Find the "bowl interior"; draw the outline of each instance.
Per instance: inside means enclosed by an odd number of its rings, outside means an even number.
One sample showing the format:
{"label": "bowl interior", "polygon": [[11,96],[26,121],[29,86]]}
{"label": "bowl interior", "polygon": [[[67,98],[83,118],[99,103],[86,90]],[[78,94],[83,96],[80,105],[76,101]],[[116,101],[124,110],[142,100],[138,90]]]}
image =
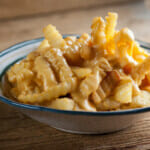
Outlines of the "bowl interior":
{"label": "bowl interior", "polygon": [[[0,83],[1,83],[4,73],[8,70],[10,66],[24,58],[27,54],[33,51],[39,46],[41,42],[44,38],[39,38],[37,39],[31,40],[20,43],[13,46],[1,52],[0,53]],[[60,113],[74,114],[87,115],[118,115],[131,114],[145,112],[150,111],[150,107],[141,108],[133,109],[118,111],[98,112],[92,112],[74,111],[70,111],[58,110],[44,107],[38,106],[29,105],[25,104],[22,104],[18,102],[13,101],[5,97],[2,93],[1,87],[0,89],[0,100],[7,104],[22,108],[36,110],[44,111],[48,111]],[[142,42],[142,47],[148,50],[150,49],[146,44],[145,46]],[[64,37],[65,37],[69,35],[64,35]],[[77,37],[79,37],[78,34]]]}

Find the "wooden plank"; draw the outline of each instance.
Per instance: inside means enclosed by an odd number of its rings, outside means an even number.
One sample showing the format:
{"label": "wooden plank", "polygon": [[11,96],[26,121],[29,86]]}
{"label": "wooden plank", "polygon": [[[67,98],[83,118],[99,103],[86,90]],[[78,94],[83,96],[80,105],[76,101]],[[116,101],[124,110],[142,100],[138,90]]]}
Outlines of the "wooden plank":
{"label": "wooden plank", "polygon": [[106,4],[121,2],[130,1],[128,0],[111,0],[107,1],[99,0],[62,0],[31,0],[22,0],[24,1],[16,0],[1,0],[0,3],[0,19],[5,18],[17,17],[22,16],[30,15],[34,15],[42,13],[46,13],[59,11],[63,10],[70,9],[70,10],[76,8],[82,8]]}
{"label": "wooden plank", "polygon": [[104,150],[112,150],[116,149],[127,150],[145,150],[150,148],[150,134],[149,129],[150,119],[147,113],[147,118],[143,118],[143,120],[137,121],[133,126],[126,129],[122,131],[114,133],[102,135],[81,135],[71,134],[59,131],[48,126],[37,122],[25,116],[19,112],[9,107],[4,104],[0,104],[0,124],[1,128],[0,129],[0,149],[3,150],[29,150],[27,149],[42,150],[52,149],[65,150],[67,149],[76,150],[84,149],[89,150],[93,150],[97,149]]}

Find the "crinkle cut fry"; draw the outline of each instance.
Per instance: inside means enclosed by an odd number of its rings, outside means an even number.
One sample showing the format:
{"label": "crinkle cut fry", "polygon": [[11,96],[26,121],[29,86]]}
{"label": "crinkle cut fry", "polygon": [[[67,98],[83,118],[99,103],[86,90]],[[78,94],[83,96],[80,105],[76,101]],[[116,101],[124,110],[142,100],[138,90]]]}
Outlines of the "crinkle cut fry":
{"label": "crinkle cut fry", "polygon": [[92,70],[91,68],[85,67],[87,68],[81,67],[71,67],[72,72],[76,75],[74,76],[76,76],[80,79],[82,79],[86,77],[91,74]]}
{"label": "crinkle cut fry", "polygon": [[[106,75],[106,72],[112,71],[112,68],[110,64],[107,60],[107,58],[106,60],[103,56],[102,58],[98,59],[98,62],[96,62],[96,65],[100,66],[99,67],[100,82],[101,84],[101,82]],[[100,103],[103,97],[105,97],[105,94],[101,87],[99,85],[99,87],[96,92],[95,90],[91,95],[91,100],[93,100],[95,104],[96,104]],[[94,64],[93,62],[92,64]]]}
{"label": "crinkle cut fry", "polygon": [[75,105],[74,101],[70,98],[64,97],[66,98],[58,98],[54,100],[47,105],[45,106],[56,109],[69,110],[73,110],[75,106]]}
{"label": "crinkle cut fry", "polygon": [[[79,64],[84,60],[82,59],[87,59],[91,57],[88,55],[91,55],[91,48],[88,47],[88,44],[90,40],[90,36],[87,34],[85,33],[81,35],[80,38],[70,42],[70,44],[67,44],[69,45],[65,47],[63,53],[66,59],[69,63],[70,64],[76,64],[74,65]],[[85,51],[86,49],[86,53]]]}
{"label": "crinkle cut fry", "polygon": [[77,86],[77,79],[75,78],[71,78],[67,80],[66,81],[54,86],[53,86],[47,90],[42,92],[43,93],[39,93],[24,95],[19,95],[18,100],[21,102],[26,103],[30,103],[32,104],[37,103],[41,103],[46,101],[50,101],[61,96],[65,96],[66,94],[71,92],[75,90]]}
{"label": "crinkle cut fry", "polygon": [[50,47],[49,43],[47,39],[44,39],[41,43],[37,50],[39,52],[45,51],[43,50],[47,48]]}
{"label": "crinkle cut fry", "polygon": [[84,97],[88,98],[88,97],[92,92],[96,91],[97,87],[98,89],[99,83],[100,83],[102,78],[101,77],[99,73],[99,72],[98,68],[95,68],[95,70],[94,74],[91,74],[84,79],[81,83],[79,87],[80,92],[83,96]]}
{"label": "crinkle cut fry", "polygon": [[79,51],[80,44],[77,40],[73,42],[72,43],[72,44],[67,46],[64,50],[63,52],[64,56],[69,63],[71,64],[75,64],[81,61],[81,59]]}
{"label": "crinkle cut fry", "polygon": [[71,95],[74,101],[82,108],[88,111],[96,111],[96,109],[94,105],[92,105],[92,104],[86,96],[85,98],[82,94],[75,91],[76,92],[71,92]]}
{"label": "crinkle cut fry", "polygon": [[91,28],[92,28],[91,36],[92,40],[92,41],[94,44],[99,46],[102,47],[104,46],[106,42],[105,27],[105,21],[101,18],[103,17],[98,17],[94,18]]}
{"label": "crinkle cut fry", "polygon": [[60,48],[65,47],[66,44],[65,41],[62,36],[57,30],[56,27],[50,24],[48,26],[43,29],[43,30],[45,37],[48,41],[49,45],[50,45],[55,48]]}
{"label": "crinkle cut fry", "polygon": [[99,104],[101,101],[101,99],[97,92],[93,92],[91,95],[91,101],[92,99],[95,104]]}
{"label": "crinkle cut fry", "polygon": [[106,59],[103,57],[99,59],[98,63],[99,67],[103,69],[105,71],[111,71],[112,69],[112,68],[110,64],[107,59]]}
{"label": "crinkle cut fry", "polygon": [[88,76],[83,80],[82,81],[79,87],[78,91],[72,92],[71,95],[75,102],[81,107],[87,110],[88,111],[96,111],[96,108],[90,103],[89,98],[88,100],[90,94],[93,92],[95,92],[98,87],[101,80],[99,73],[99,72],[98,68],[94,68],[94,70],[93,74],[91,74]]}
{"label": "crinkle cut fry", "polygon": [[141,83],[141,82],[144,78],[147,73],[150,72],[150,56],[146,58],[143,62],[144,63],[141,63],[133,68],[132,73],[131,71],[131,75],[133,79],[134,81],[135,79],[135,81],[139,86]]}
{"label": "crinkle cut fry", "polygon": [[42,56],[38,56],[35,60],[34,65],[34,70],[36,71],[37,75],[37,77],[42,79],[43,83],[43,89],[46,90],[52,86],[57,84],[57,82],[54,74],[52,69],[51,69],[50,65],[47,60],[43,57]]}
{"label": "crinkle cut fry", "polygon": [[91,60],[87,61],[89,60],[85,61],[84,65],[85,67],[89,67],[89,66],[93,68],[94,66],[98,66],[101,70],[107,71],[111,71],[112,69],[112,67],[106,58],[103,57],[99,58],[99,57],[95,59],[97,60]]}
{"label": "crinkle cut fry", "polygon": [[[30,83],[33,77],[33,72],[25,68],[21,70],[22,71],[18,73],[17,76],[17,83],[16,81],[17,88],[12,88],[14,89],[18,89],[16,90],[20,93],[27,93],[31,92],[33,87],[32,86]],[[28,78],[25,79],[27,80],[22,81],[22,77],[23,79],[26,75],[27,73],[28,75],[27,74]]]}
{"label": "crinkle cut fry", "polygon": [[63,56],[61,51],[59,50],[61,49],[57,49],[51,48],[53,49],[49,49],[44,55],[50,63],[52,65],[53,69],[56,73],[58,76],[59,74],[59,80],[62,81],[66,81],[69,77],[70,79],[73,75],[72,71],[71,70],[71,69],[66,61],[66,60]]}
{"label": "crinkle cut fry", "polygon": [[108,41],[113,37],[115,32],[115,28],[117,24],[117,20],[118,16],[117,13],[110,13],[109,11],[108,16],[105,17],[106,21],[106,23],[105,32],[107,41]]}
{"label": "crinkle cut fry", "polygon": [[76,36],[68,36],[64,39],[66,43],[66,45],[70,46],[74,44],[73,43],[77,40]]}
{"label": "crinkle cut fry", "polygon": [[79,39],[78,40],[80,44],[81,42],[80,50],[79,48],[80,56],[81,58],[85,60],[90,59],[92,57],[93,53],[92,48],[91,50],[91,46],[90,48],[89,45],[91,42],[91,36],[90,38],[89,34],[85,33],[84,34],[83,33]]}
{"label": "crinkle cut fry", "polygon": [[103,80],[100,84],[100,85],[97,90],[98,91],[96,91],[99,96],[99,99],[103,100],[104,99],[109,95],[114,88],[119,82],[121,79],[119,73],[115,70],[112,71],[108,73],[108,74]]}
{"label": "crinkle cut fry", "polygon": [[[9,82],[10,82],[15,85],[14,86],[12,89],[13,89],[13,92],[15,88],[15,91],[19,91],[14,93],[15,97],[17,97],[18,94],[23,93],[27,93],[32,91],[33,87],[30,83],[34,76],[34,74],[32,70],[30,70],[30,66],[31,67],[29,63],[27,62],[29,61],[24,60],[22,61],[18,64],[16,64],[9,69],[7,73],[7,75]],[[17,95],[15,94],[17,93]]]}

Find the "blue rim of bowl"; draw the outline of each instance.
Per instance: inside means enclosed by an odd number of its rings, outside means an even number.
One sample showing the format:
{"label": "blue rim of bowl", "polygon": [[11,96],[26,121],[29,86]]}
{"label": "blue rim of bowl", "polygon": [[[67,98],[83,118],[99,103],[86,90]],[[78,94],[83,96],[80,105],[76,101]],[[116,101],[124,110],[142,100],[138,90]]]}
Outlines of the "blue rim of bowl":
{"label": "blue rim of bowl", "polygon": [[[133,114],[142,113],[150,111],[150,107],[138,108],[125,110],[115,111],[101,111],[97,112],[81,111],[77,111],[61,110],[49,108],[40,106],[32,105],[25,104],[10,100],[10,99],[3,96],[0,96],[0,101],[1,101],[9,105],[10,105],[24,109],[35,110],[40,111],[44,111],[56,113],[59,113],[75,115],[85,115],[104,116],[121,115]],[[14,45],[6,49],[1,52],[0,53],[0,57],[1,57],[8,54],[10,52],[15,51],[21,48],[21,47],[36,43],[41,41],[45,38],[41,37],[43,38],[32,39],[34,40],[28,40]],[[140,44],[141,42],[141,47],[146,48],[144,49],[150,50],[150,48],[149,43],[147,43],[137,40]],[[71,35],[79,37],[79,35],[69,34],[65,35],[63,35],[63,39],[64,38]],[[6,70],[2,73],[2,77],[5,72],[12,64],[8,66],[3,70]],[[13,62],[20,61],[18,60],[23,59],[23,57]]]}

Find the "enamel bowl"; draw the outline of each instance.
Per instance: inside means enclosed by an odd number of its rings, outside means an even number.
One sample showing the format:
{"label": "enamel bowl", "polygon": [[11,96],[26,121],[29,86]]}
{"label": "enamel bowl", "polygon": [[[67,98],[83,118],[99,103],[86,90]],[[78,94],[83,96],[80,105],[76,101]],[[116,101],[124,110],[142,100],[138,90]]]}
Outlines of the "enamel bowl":
{"label": "enamel bowl", "polygon": [[[5,97],[2,93],[2,91],[0,88],[0,100],[5,103],[12,106],[19,110],[23,113],[38,121],[46,124],[58,129],[68,132],[82,134],[96,134],[107,133],[117,131],[124,129],[128,127],[137,120],[143,118],[144,116],[149,114],[145,112],[150,112],[150,107],[134,109],[119,111],[99,112],[95,112],[73,111],[69,111],[59,110],[43,107],[31,105],[22,104],[14,101]],[[0,53],[0,82],[2,82],[2,78],[4,74],[10,66],[24,58],[27,54],[36,49],[39,45],[43,38],[39,38],[37,39],[31,40],[20,43],[13,46],[1,52]],[[140,42],[141,46],[145,48],[146,49],[150,49],[149,45],[144,45],[146,44]],[[68,35],[64,35],[65,38]]]}

